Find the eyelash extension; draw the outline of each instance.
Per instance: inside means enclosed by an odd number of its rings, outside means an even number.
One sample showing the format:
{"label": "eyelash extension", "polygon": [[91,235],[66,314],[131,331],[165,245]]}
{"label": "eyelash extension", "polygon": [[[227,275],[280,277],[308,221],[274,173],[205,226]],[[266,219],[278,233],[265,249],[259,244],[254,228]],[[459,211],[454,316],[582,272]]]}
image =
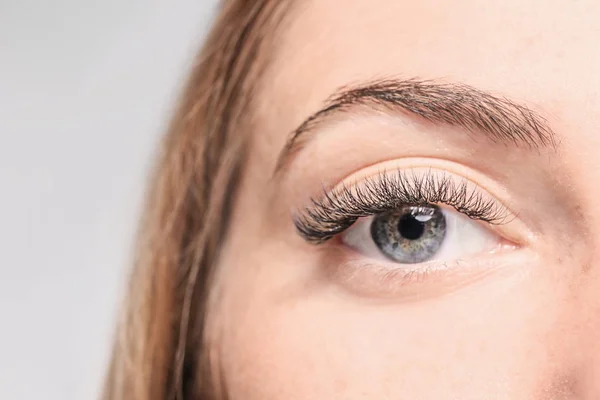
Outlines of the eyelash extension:
{"label": "eyelash extension", "polygon": [[298,233],[307,241],[313,243],[323,243],[346,230],[360,218],[374,215],[408,206],[427,206],[433,204],[444,204],[473,219],[498,225],[505,222],[508,213],[506,208],[498,202],[485,198],[477,189],[469,189],[466,179],[458,182],[447,174],[434,173],[412,174],[402,171],[387,175],[384,171],[352,187],[343,186],[332,190],[324,190],[322,195],[316,198],[311,198],[311,205],[292,216]]}

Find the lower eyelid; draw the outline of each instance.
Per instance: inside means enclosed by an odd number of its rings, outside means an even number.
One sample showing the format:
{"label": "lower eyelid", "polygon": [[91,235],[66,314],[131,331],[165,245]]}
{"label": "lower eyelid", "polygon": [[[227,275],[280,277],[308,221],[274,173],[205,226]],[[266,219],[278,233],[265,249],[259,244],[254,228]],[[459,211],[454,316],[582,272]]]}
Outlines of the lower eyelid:
{"label": "lower eyelid", "polygon": [[506,273],[513,273],[517,267],[528,264],[526,260],[531,258],[529,252],[499,249],[497,252],[467,259],[461,259],[448,262],[430,262],[422,264],[414,264],[408,267],[387,262],[378,262],[374,260],[366,260],[357,253],[352,250],[344,255],[339,253],[328,261],[330,280],[346,293],[365,298],[405,302],[419,301],[441,296],[476,284],[491,276]]}

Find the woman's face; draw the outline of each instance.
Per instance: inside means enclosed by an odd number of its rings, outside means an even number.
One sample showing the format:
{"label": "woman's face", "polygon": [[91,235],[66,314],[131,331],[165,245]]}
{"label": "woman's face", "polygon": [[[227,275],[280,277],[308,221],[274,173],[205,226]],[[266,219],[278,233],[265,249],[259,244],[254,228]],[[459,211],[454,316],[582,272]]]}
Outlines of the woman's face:
{"label": "woman's face", "polygon": [[596,262],[600,248],[600,84],[600,3],[593,1],[540,0],[454,1],[308,0],[295,5],[277,37],[275,51],[254,102],[255,119],[251,130],[252,148],[236,198],[227,240],[220,261],[211,333],[231,397],[235,399],[600,399],[600,266]]}

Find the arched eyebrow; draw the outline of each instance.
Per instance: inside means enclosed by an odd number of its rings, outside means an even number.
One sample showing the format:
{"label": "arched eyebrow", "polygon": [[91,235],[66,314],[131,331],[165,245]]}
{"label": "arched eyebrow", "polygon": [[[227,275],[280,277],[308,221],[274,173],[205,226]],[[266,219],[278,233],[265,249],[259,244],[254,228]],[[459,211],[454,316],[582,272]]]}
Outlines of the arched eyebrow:
{"label": "arched eyebrow", "polygon": [[279,156],[275,172],[277,174],[288,166],[295,155],[314,135],[319,127],[335,116],[356,111],[360,108],[366,108],[393,113],[404,113],[434,123],[461,127],[474,137],[483,137],[493,144],[523,147],[533,150],[550,147],[556,150],[557,138],[545,118],[523,104],[519,104],[505,97],[492,94],[462,83],[442,83],[431,80],[408,79],[404,80],[387,79],[341,88],[326,101],[324,107],[310,116],[292,132]]}

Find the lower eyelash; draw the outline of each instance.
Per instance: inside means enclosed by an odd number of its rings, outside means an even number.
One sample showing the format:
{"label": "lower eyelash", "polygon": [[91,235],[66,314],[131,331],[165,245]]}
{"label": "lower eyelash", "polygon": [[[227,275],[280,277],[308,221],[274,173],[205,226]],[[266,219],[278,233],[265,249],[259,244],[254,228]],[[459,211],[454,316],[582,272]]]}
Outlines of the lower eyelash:
{"label": "lower eyelash", "polygon": [[321,196],[311,199],[311,205],[294,214],[294,223],[300,235],[306,240],[313,243],[322,243],[347,229],[359,218],[397,209],[403,206],[424,206],[432,204],[445,204],[473,219],[495,224],[504,223],[508,214],[505,207],[498,202],[486,197],[479,191],[468,184],[466,179],[457,182],[455,178],[445,173],[427,171],[420,174],[398,171],[390,175],[384,171],[357,184],[350,187],[344,185],[335,189],[325,190]]}

